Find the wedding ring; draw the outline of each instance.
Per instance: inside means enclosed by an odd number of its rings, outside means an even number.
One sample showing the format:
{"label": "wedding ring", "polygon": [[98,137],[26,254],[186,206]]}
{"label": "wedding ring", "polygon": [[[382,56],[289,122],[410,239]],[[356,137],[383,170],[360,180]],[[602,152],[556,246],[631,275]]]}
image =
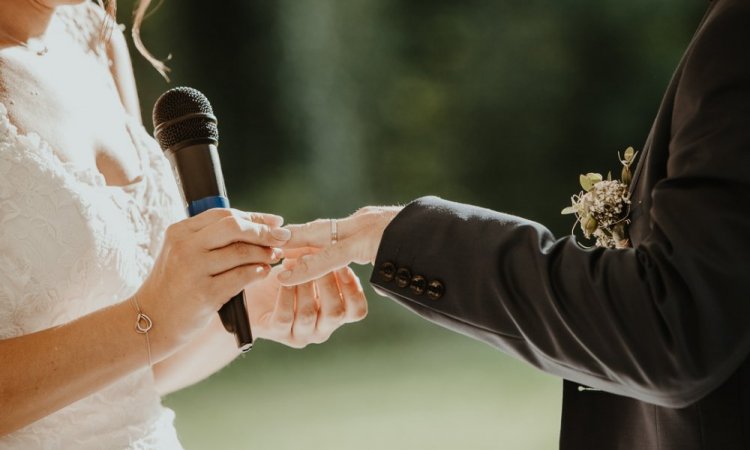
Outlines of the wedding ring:
{"label": "wedding ring", "polygon": [[330,219],[331,233],[331,245],[335,245],[338,241],[338,237],[337,220],[335,219]]}

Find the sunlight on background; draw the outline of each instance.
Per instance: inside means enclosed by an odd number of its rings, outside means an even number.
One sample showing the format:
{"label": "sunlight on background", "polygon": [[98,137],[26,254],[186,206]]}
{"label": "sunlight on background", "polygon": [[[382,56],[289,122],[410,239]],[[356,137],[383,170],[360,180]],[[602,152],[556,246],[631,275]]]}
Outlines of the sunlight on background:
{"label": "sunlight on background", "polygon": [[[560,236],[570,231],[571,223],[558,213],[577,189],[578,173],[609,170],[617,151],[643,143],[672,70],[699,19],[705,0],[532,0],[528,1],[444,0],[409,2],[398,0],[246,0],[230,2],[168,0],[144,23],[143,40],[158,57],[172,54],[172,84],[167,84],[137,54],[134,60],[147,129],[154,100],[167,88],[186,84],[206,93],[219,119],[223,171],[234,206],[277,213],[294,222],[345,215],[366,204],[396,204],[430,193],[524,216],[544,223]],[[370,291],[371,313],[365,322],[345,327],[326,344],[297,351],[266,342],[216,376],[164,400],[177,414],[176,426],[186,449],[486,449],[539,450],[557,448],[562,383],[482,344],[433,326]],[[120,0],[120,20],[127,23],[132,1]]]}
{"label": "sunlight on background", "polygon": [[346,329],[329,344],[296,351],[261,342],[250,354],[207,382],[169,397],[165,403],[177,411],[176,426],[186,448],[256,449],[457,449],[518,449],[541,450],[555,448],[559,429],[561,382],[528,367],[484,345],[413,320],[386,300],[371,296],[375,317],[397,316],[403,327],[414,326],[413,333],[379,338],[359,339]]}

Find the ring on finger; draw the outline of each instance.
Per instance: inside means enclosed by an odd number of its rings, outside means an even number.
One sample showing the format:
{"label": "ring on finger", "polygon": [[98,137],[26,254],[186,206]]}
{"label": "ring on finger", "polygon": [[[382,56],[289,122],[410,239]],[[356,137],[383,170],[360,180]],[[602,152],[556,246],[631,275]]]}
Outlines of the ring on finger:
{"label": "ring on finger", "polygon": [[337,220],[335,219],[330,219],[331,233],[331,245],[335,245],[338,241],[338,233]]}

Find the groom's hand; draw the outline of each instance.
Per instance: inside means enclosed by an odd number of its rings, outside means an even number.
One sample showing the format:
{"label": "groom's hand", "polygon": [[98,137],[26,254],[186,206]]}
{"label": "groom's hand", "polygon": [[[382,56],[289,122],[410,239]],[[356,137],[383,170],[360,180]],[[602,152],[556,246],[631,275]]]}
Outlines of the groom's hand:
{"label": "groom's hand", "polygon": [[[320,219],[306,224],[286,226],[291,232],[291,238],[284,246],[286,255],[291,255],[297,248],[308,253],[311,249],[315,253],[302,256],[294,267],[279,274],[278,279],[281,284],[289,286],[305,283],[347,266],[351,263],[370,264],[374,262],[385,229],[402,207],[366,207],[347,218],[337,220],[329,219]],[[337,241],[333,242],[334,237]]]}
{"label": "groom's hand", "polygon": [[275,341],[294,348],[302,348],[310,344],[318,344],[326,341],[334,331],[345,324],[360,321],[367,315],[367,302],[359,280],[350,268],[346,267],[312,281],[291,287],[280,286],[275,275],[289,267],[293,267],[295,262],[287,257],[283,266],[274,267],[270,276],[259,282],[247,287],[248,309],[251,324],[257,337]]}

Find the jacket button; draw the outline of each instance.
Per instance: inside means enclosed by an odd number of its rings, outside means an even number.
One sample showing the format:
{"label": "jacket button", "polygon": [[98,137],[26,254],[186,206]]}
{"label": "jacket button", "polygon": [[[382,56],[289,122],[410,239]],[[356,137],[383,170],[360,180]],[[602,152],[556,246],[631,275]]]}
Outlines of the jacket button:
{"label": "jacket button", "polygon": [[444,295],[445,291],[445,286],[441,281],[437,280],[431,280],[427,286],[427,293],[428,297],[432,300],[438,300]]}
{"label": "jacket button", "polygon": [[410,270],[402,267],[398,269],[395,279],[396,279],[396,283],[399,288],[404,288],[409,286],[412,276]]}
{"label": "jacket button", "polygon": [[393,280],[396,274],[396,266],[390,262],[386,262],[381,265],[379,272],[380,276],[384,281],[389,282]]}
{"label": "jacket button", "polygon": [[412,278],[410,286],[412,293],[418,296],[423,294],[426,290],[427,286],[427,281],[422,275],[417,275]]}

